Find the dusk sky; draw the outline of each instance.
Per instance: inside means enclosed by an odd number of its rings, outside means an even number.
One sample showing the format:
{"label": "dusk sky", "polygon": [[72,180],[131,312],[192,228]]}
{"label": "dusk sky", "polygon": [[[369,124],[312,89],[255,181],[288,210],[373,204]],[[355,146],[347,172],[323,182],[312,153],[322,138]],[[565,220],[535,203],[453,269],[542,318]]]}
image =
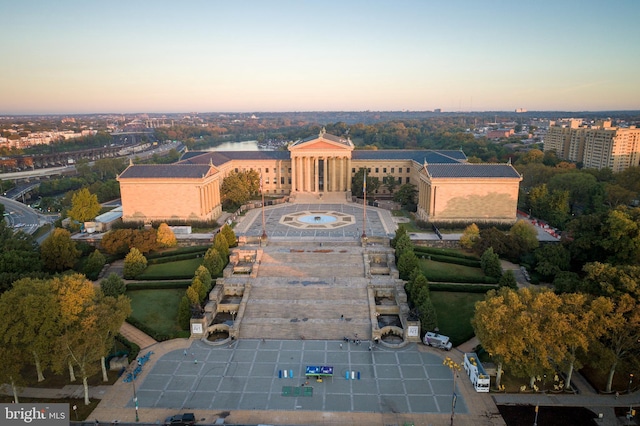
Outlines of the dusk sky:
{"label": "dusk sky", "polygon": [[162,112],[360,110],[430,110],[441,107],[443,111],[530,110],[640,110],[640,0],[593,1],[589,0],[484,1],[478,0],[353,1],[345,0],[180,1],[0,0],[0,114]]}

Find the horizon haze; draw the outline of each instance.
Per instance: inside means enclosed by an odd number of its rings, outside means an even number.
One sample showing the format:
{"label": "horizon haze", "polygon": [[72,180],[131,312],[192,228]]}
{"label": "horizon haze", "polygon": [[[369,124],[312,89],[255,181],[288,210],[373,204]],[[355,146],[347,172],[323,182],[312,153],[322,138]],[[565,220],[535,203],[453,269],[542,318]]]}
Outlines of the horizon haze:
{"label": "horizon haze", "polygon": [[109,3],[66,0],[60,2],[0,0],[0,13],[6,20],[0,28],[0,101],[0,114],[12,115],[118,113],[206,112],[375,111],[430,111],[438,108],[451,112],[512,111],[520,107],[532,111],[615,111],[640,110],[640,83],[637,74],[640,64],[640,28],[635,21],[640,14],[640,1],[624,0],[609,2],[606,9],[596,0],[555,2],[544,0],[535,3],[463,0],[452,2],[397,1],[346,1],[301,2],[292,0],[254,1],[125,2],[117,0]]}

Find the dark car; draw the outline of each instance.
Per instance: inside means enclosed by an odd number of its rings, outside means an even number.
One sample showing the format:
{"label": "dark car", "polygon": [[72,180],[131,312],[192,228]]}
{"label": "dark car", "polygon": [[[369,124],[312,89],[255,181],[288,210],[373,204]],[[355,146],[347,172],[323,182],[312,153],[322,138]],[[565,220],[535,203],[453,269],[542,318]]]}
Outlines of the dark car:
{"label": "dark car", "polygon": [[183,414],[179,414],[167,417],[164,424],[168,426],[168,425],[175,426],[189,426],[194,425],[196,421],[194,413],[185,413]]}

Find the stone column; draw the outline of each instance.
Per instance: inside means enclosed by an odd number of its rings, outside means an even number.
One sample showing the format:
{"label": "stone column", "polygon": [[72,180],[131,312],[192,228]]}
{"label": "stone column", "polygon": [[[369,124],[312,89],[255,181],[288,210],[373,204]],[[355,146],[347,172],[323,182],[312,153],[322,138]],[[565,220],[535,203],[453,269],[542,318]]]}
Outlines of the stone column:
{"label": "stone column", "polygon": [[328,188],[327,184],[328,172],[328,158],[326,157],[324,157],[323,166],[323,192],[327,192]]}
{"label": "stone column", "polygon": [[306,157],[305,166],[305,191],[307,192],[311,192],[312,188],[311,181],[311,157]]}
{"label": "stone column", "polygon": [[318,166],[319,162],[318,161],[318,157],[314,157],[313,160],[314,167],[313,168],[313,180],[314,184],[313,191],[318,194],[319,188],[319,179]]}
{"label": "stone column", "polygon": [[351,162],[351,158],[347,158],[347,167],[346,180],[347,192],[351,193],[351,181],[352,173],[351,168],[352,170]]}
{"label": "stone column", "polygon": [[338,190],[342,192],[346,191],[345,190],[345,183],[344,179],[345,173],[344,174],[345,162],[345,158],[341,156],[340,161],[340,184]]}
{"label": "stone column", "polygon": [[294,153],[291,158],[291,192],[295,192],[296,186],[296,182],[295,178],[296,174],[296,157]]}

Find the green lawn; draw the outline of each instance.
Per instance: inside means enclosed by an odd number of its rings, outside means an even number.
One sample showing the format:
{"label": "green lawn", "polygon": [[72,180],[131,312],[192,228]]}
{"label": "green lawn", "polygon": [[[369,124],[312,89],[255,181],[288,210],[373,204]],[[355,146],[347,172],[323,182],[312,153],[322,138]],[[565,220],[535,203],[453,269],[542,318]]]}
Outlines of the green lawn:
{"label": "green lawn", "polygon": [[137,279],[149,280],[152,279],[165,279],[169,277],[175,278],[180,277],[189,278],[193,277],[195,271],[202,263],[202,258],[194,258],[190,259],[177,261],[152,265],[148,266],[143,273]]}
{"label": "green lawn", "polygon": [[178,306],[185,293],[185,289],[156,289],[152,290],[135,290],[127,291],[126,295],[131,298],[132,316],[134,319],[154,330],[159,334],[168,335],[172,335],[180,330],[177,321]]}
{"label": "green lawn", "polygon": [[470,339],[474,334],[470,321],[474,314],[475,306],[476,302],[484,299],[484,294],[472,293],[431,291],[431,298],[437,313],[438,323],[438,327],[441,333],[450,337],[453,345],[456,346]]}
{"label": "green lawn", "polygon": [[440,262],[426,259],[420,259],[420,268],[428,280],[433,281],[446,282],[451,279],[447,277],[456,276],[458,279],[454,282],[462,282],[467,278],[474,278],[472,282],[476,282],[478,278],[484,277],[483,271],[479,268],[475,268],[456,264]]}

